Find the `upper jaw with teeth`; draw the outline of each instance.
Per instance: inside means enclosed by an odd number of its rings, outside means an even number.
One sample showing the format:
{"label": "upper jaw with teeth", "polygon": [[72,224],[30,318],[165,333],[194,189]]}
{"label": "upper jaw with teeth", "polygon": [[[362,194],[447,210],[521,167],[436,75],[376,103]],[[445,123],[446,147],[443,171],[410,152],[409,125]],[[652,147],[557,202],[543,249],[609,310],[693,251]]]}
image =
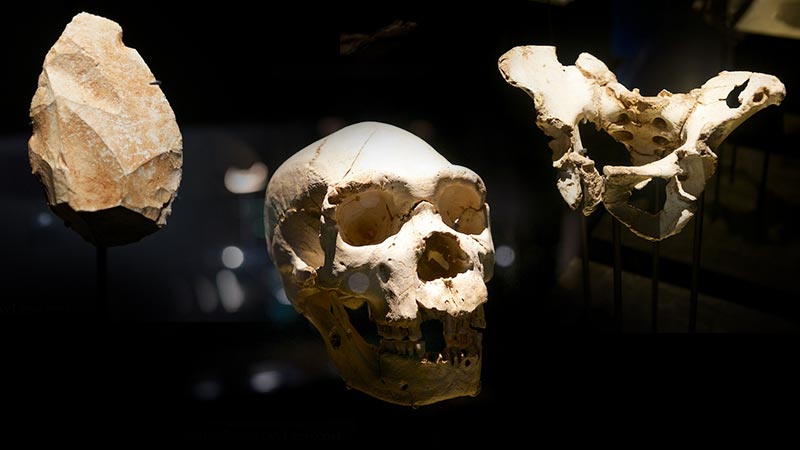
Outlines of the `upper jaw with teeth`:
{"label": "upper jaw with teeth", "polygon": [[468,357],[480,357],[481,343],[481,331],[485,326],[482,305],[479,311],[457,317],[447,315],[429,320],[441,320],[443,327],[444,348],[439,351],[431,352],[427,351],[421,328],[421,321],[407,322],[400,324],[393,324],[389,322],[377,323],[378,334],[381,338],[378,352],[383,356],[395,355],[419,359],[423,363],[457,363]]}
{"label": "upper jaw with teeth", "polygon": [[419,323],[412,323],[408,327],[402,326],[396,326],[389,324],[377,324],[378,333],[381,338],[379,352],[383,354],[390,353],[406,356],[416,356],[419,358],[425,358],[425,342],[422,338],[422,333]]}

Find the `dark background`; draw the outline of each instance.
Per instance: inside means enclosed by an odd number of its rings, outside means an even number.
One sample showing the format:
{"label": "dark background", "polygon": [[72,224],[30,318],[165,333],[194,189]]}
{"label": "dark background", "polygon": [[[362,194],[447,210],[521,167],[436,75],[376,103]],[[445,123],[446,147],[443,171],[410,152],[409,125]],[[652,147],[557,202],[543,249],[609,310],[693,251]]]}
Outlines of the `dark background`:
{"label": "dark background", "polygon": [[[644,2],[578,0],[565,7],[527,1],[425,5],[408,2],[256,5],[235,1],[185,8],[158,2],[59,2],[19,5],[0,30],[3,66],[0,72],[0,201],[4,219],[0,225],[0,298],[4,380],[0,391],[23,437],[91,437],[109,432],[116,441],[162,437],[277,440],[372,439],[447,441],[497,434],[537,436],[578,423],[648,425],[648,412],[679,410],[687,421],[700,417],[736,417],[757,410],[772,418],[766,402],[795,396],[797,338],[775,332],[796,331],[800,321],[794,275],[799,268],[793,217],[798,205],[792,194],[798,158],[786,122],[799,113],[796,98],[798,41],[730,32],[721,13],[723,2],[658,1]],[[476,170],[487,184],[495,245],[513,248],[515,259],[489,282],[482,395],[413,410],[380,402],[344,386],[331,367],[317,332],[282,301],[279,280],[267,256],[261,223],[263,192],[238,196],[225,190],[224,170],[262,160],[272,173],[291,154],[340,126],[365,120],[385,121],[419,134],[452,162]],[[497,57],[515,45],[556,44],[561,63],[570,65],[583,50],[605,61],[625,85],[652,96],[662,89],[687,92],[725,68],[776,74],[788,87],[784,105],[761,112],[728,140],[781,154],[779,177],[768,186],[766,213],[721,203],[709,223],[727,226],[740,244],[724,257],[709,251],[700,292],[720,300],[700,324],[703,331],[768,332],[764,335],[615,334],[609,305],[597,304],[585,314],[579,303],[580,286],[563,280],[578,252],[577,214],[567,210],[557,192],[546,138],[535,126],[532,100],[504,82],[497,69]],[[184,178],[167,227],[135,244],[108,250],[109,313],[97,314],[94,249],[49,212],[27,162],[28,109],[45,54],[74,14],[83,11],[104,15],[123,26],[125,44],[138,50],[162,85],[184,133]],[[215,283],[221,270],[220,251],[231,244],[243,249],[246,262],[234,272],[245,294],[242,305],[225,304]],[[341,33],[373,34],[398,19],[417,24],[406,35],[376,40],[350,55],[340,54]],[[743,278],[725,268],[775,248],[768,262],[788,274],[778,278]],[[610,263],[610,247],[602,229],[608,221],[601,210],[590,218],[592,260],[603,266]],[[662,279],[682,288],[688,286],[689,266],[683,258],[664,259]],[[623,266],[630,273],[648,277],[646,253],[632,244],[625,246]],[[588,149],[597,141],[598,158],[614,161],[625,155],[598,137],[587,137]],[[685,330],[686,303],[672,313],[673,332]],[[647,305],[647,290],[626,292],[626,303]],[[266,372],[276,384],[255,389],[253,380]],[[648,330],[634,316],[622,331]],[[748,158],[737,167],[746,181]],[[751,168],[759,174],[761,149]],[[501,425],[487,426],[487,418],[501,419]],[[716,313],[733,319],[715,322]]]}

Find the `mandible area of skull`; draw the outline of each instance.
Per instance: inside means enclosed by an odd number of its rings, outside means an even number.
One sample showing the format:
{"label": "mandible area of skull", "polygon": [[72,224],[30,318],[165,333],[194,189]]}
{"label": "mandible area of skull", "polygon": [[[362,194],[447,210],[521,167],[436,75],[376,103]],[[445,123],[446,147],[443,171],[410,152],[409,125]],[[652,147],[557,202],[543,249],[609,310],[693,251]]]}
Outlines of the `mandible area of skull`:
{"label": "mandible area of skull", "polygon": [[[537,113],[536,124],[550,137],[554,163],[559,172],[558,188],[565,201],[575,210],[583,203],[583,214],[590,215],[600,202],[634,233],[648,240],[658,241],[678,233],[694,215],[698,198],[716,169],[717,157],[713,150],[739,125],[756,112],[770,105],[779,104],[785,96],[785,86],[774,76],[750,72],[723,72],[686,94],[672,94],[664,89],[655,97],[642,96],[637,89],[631,91],[624,87],[602,61],[587,53],[580,54],[574,66],[562,66],[558,60],[554,46],[519,46],[499,57],[499,69],[508,83],[525,91],[533,98]],[[582,146],[579,125],[582,121],[589,121],[625,146],[630,156],[631,166],[605,166],[601,177],[588,150]],[[642,189],[655,178],[666,179],[666,198],[663,208],[655,214],[639,209],[630,202],[632,191]]]}
{"label": "mandible area of skull", "polygon": [[[296,310],[305,316],[321,333],[330,356],[347,385],[389,402],[417,406],[479,393],[482,358],[481,331],[485,326],[483,305],[487,300],[486,282],[492,277],[494,256],[485,186],[480,177],[468,168],[453,165],[420,138],[400,128],[381,123],[367,122],[348,126],[304,148],[281,165],[268,184],[265,208],[266,234],[269,251],[281,275],[286,293]],[[370,322],[381,341],[372,343],[356,329],[348,314],[367,307]]]}

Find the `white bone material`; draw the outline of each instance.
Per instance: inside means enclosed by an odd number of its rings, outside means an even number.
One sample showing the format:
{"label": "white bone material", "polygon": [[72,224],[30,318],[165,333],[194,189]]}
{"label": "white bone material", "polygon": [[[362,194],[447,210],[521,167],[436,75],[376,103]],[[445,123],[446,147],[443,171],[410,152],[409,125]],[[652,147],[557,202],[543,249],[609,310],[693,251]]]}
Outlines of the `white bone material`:
{"label": "white bone material", "polygon": [[[576,209],[583,202],[583,213],[589,216],[600,202],[633,232],[646,239],[657,241],[680,232],[696,210],[696,202],[716,168],[717,155],[712,151],[738,126],[756,112],[770,105],[779,104],[785,96],[785,86],[774,76],[749,72],[723,72],[687,94],[672,94],[664,89],[655,97],[641,96],[637,88],[629,92],[603,62],[587,53],[581,53],[574,66],[562,66],[557,58],[555,46],[520,46],[510,50],[499,59],[499,68],[508,83],[525,91],[533,98],[537,113],[536,124],[550,137],[554,163],[559,172],[558,189],[571,208]],[[591,157],[591,150],[583,147],[578,125],[586,119],[624,145],[630,154],[631,166],[605,166],[601,177]],[[636,208],[628,201],[633,190],[642,188],[655,176],[667,180],[665,206],[656,215]],[[729,96],[740,88],[735,104],[729,106]]]}
{"label": "white bone material", "polygon": [[[268,186],[265,207],[266,233],[270,253],[280,272],[286,292],[294,307],[319,329],[331,357],[347,385],[389,402],[408,405],[423,405],[458,396],[475,395],[480,390],[481,331],[484,326],[483,305],[487,300],[486,282],[492,275],[494,251],[491,237],[485,187],[479,176],[467,168],[452,165],[423,140],[404,130],[383,123],[368,122],[347,126],[298,152],[277,169]],[[357,331],[349,316],[352,311],[367,308],[372,329],[381,340],[373,346]],[[428,324],[433,331],[425,342]]]}

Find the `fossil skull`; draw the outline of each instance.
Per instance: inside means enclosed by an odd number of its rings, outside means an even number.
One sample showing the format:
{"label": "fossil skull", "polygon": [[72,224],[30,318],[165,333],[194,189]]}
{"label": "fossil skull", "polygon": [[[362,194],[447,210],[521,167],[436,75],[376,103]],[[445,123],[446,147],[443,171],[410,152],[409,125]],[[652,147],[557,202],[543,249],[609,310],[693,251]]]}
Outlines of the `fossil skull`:
{"label": "fossil skull", "polygon": [[[548,46],[522,46],[513,48],[499,59],[499,68],[507,82],[526,91],[534,100],[537,113],[536,123],[552,140],[554,165],[559,171],[558,187],[564,200],[575,210],[583,201],[583,214],[590,215],[601,201],[609,211],[637,235],[650,240],[658,241],[680,232],[696,210],[696,202],[716,168],[717,156],[713,151],[735,128],[752,115],[767,106],[780,103],[785,96],[785,87],[775,76],[749,72],[723,72],[687,94],[672,94],[664,89],[655,97],[642,96],[637,89],[630,91],[621,84],[603,62],[587,53],[581,53],[574,66],[562,66],[557,59],[555,48]],[[626,146],[633,166],[605,166],[601,177],[587,149],[582,146],[578,125],[586,119]],[[665,206],[658,213],[652,214],[635,207],[629,201],[632,191],[646,186],[654,177],[667,180]],[[736,105],[729,106],[728,97],[739,89]]]}
{"label": "fossil skull", "polygon": [[[490,230],[485,186],[479,176],[467,168],[452,165],[419,137],[393,126],[369,121],[346,127],[299,151],[276,171],[267,189],[265,210],[268,246],[292,305],[318,329],[344,382],[375,397],[398,404],[423,405],[450,398],[477,394],[480,386],[481,352],[481,330],[485,325],[482,305],[487,301],[486,281],[492,276],[494,251]],[[348,313],[367,305],[370,320],[381,337],[379,346],[369,344],[350,322]],[[440,349],[427,348],[423,333],[426,320],[441,326]]]}

